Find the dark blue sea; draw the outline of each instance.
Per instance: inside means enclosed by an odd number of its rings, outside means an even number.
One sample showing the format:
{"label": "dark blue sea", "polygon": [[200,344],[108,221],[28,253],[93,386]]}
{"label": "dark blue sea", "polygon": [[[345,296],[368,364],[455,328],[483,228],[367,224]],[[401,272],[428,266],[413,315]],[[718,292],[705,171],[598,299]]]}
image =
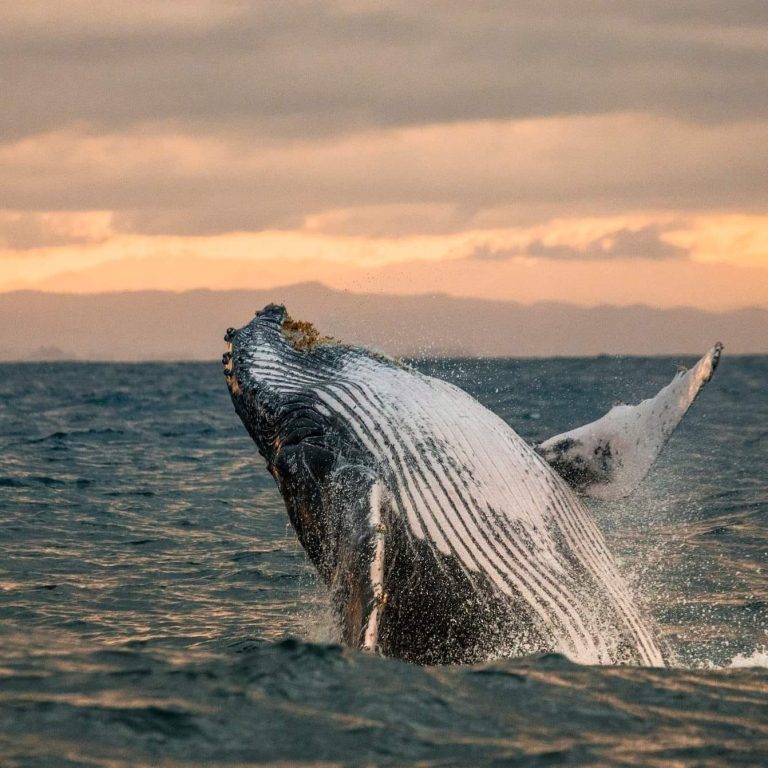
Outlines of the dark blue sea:
{"label": "dark blue sea", "polygon": [[[768,763],[768,357],[728,357],[727,349],[720,367],[685,419],[642,488],[624,502],[594,505],[595,515],[646,611],[654,616],[674,653],[672,669],[578,666],[560,655],[498,660],[477,666],[424,668],[343,649],[337,645],[325,597],[291,530],[275,487],[231,406],[219,364],[16,364],[0,366],[0,767],[104,768],[293,765],[545,766],[568,765],[730,766]],[[603,357],[591,359],[421,362],[419,368],[462,385],[531,441],[595,420],[617,400],[632,402],[655,394],[688,359]]]}

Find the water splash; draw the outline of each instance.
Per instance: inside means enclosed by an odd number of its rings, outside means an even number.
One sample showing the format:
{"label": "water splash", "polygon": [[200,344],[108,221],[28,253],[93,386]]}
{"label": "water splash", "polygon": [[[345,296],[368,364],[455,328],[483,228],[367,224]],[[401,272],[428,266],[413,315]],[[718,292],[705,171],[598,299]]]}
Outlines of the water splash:
{"label": "water splash", "polygon": [[731,668],[754,668],[759,667],[764,668],[768,668],[768,646],[755,649],[752,653],[746,654],[738,654],[732,658],[731,662],[727,666]]}

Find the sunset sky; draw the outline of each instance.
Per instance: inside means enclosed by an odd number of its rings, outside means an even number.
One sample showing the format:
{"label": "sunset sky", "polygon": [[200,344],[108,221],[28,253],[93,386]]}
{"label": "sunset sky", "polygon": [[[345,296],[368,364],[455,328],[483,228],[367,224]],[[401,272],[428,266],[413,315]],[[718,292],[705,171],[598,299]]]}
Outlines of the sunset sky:
{"label": "sunset sky", "polygon": [[474,297],[709,308],[768,307],[768,4],[763,0],[548,0],[409,2],[261,2],[133,0],[129,3],[27,1],[0,5],[0,59],[3,107],[0,111],[0,291],[28,288],[72,292],[161,289],[270,287],[311,280],[357,292],[442,293]]}

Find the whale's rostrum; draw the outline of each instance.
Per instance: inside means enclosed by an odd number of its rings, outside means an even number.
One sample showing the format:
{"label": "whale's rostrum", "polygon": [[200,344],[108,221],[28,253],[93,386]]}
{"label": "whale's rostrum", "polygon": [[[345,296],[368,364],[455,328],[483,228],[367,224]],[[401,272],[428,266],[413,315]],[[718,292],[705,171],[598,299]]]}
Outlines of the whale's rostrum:
{"label": "whale's rostrum", "polygon": [[299,540],[329,588],[344,644],[422,663],[471,662],[501,655],[559,651],[580,662],[664,664],[664,656],[652,624],[643,617],[581,496],[615,497],[629,492],[647,472],[659,450],[718,362],[720,345],[653,399],[634,407],[620,406],[595,423],[551,439],[534,448],[521,439],[506,423],[459,388],[423,374],[382,355],[320,336],[310,324],[293,321],[281,305],[268,305],[245,327],[227,330],[224,370],[234,406],[276,481]]}

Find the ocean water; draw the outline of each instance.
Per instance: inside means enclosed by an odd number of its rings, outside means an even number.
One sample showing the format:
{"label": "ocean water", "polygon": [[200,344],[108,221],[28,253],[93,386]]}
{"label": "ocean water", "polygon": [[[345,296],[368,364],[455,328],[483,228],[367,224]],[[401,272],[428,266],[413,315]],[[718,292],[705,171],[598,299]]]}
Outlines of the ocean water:
{"label": "ocean water", "polygon": [[[217,364],[17,364],[0,366],[0,766],[126,766],[377,765],[767,765],[768,753],[768,357],[727,357],[673,437],[650,477],[629,500],[592,505],[601,527],[647,612],[654,617],[673,652],[671,669],[579,666],[559,655],[494,661],[476,666],[424,668],[339,648],[325,597],[288,524],[279,495],[231,405]],[[527,438],[535,441],[599,417],[617,400],[632,402],[656,393],[688,359],[603,357],[595,359],[420,362],[419,368],[465,387]]]}

